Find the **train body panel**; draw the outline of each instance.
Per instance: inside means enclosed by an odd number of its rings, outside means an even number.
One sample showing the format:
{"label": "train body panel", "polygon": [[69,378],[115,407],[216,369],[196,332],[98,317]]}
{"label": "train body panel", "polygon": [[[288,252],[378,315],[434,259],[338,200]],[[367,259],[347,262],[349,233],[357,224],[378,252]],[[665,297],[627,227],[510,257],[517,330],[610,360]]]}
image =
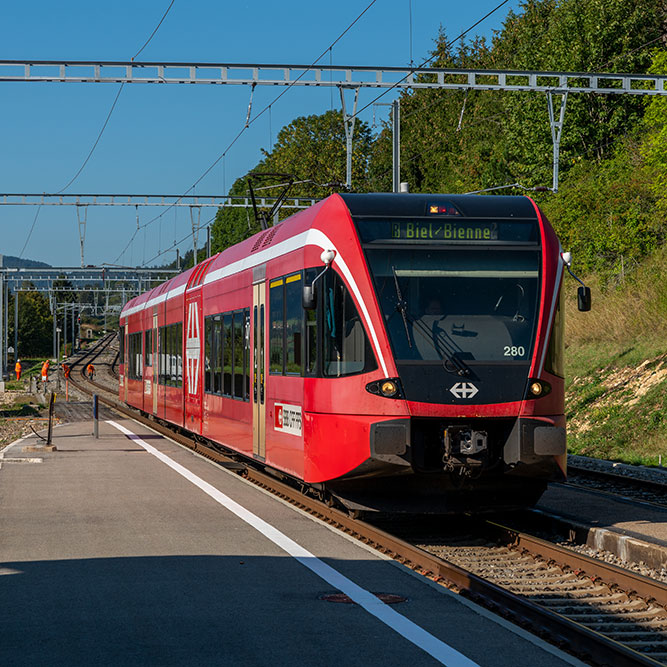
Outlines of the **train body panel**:
{"label": "train body panel", "polygon": [[[409,506],[416,496],[435,511],[494,508],[534,502],[549,479],[562,479],[565,473],[565,436],[563,410],[561,285],[563,266],[558,238],[536,205],[529,198],[426,195],[335,195],[223,252],[128,303],[121,316],[123,343],[120,395],[127,402],[304,482],[322,485],[352,507]],[[312,287],[313,301],[304,308],[304,285]]]}

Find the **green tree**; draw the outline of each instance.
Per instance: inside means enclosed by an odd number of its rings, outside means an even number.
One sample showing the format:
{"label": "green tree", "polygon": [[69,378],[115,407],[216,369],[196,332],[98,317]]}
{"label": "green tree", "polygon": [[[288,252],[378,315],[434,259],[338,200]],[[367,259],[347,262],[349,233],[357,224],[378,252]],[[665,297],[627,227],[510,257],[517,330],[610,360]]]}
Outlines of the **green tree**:
{"label": "green tree", "polygon": [[[653,191],[658,199],[661,211],[664,215],[667,209],[667,100],[664,96],[651,97],[647,105],[645,120],[647,135],[642,148],[642,152],[653,179]],[[650,73],[664,75],[667,71],[667,53],[663,51],[655,51]]]}
{"label": "green tree", "polygon": [[[18,333],[18,348],[20,356],[50,356],[52,352],[52,335],[53,319],[49,309],[48,299],[39,292],[22,292],[18,294],[19,304]],[[9,333],[13,336],[13,324],[12,329]]]}
{"label": "green tree", "polygon": [[[407,180],[412,191],[463,192],[516,182],[526,186],[551,185],[552,143],[546,95],[526,92],[416,90],[401,95],[402,180]],[[452,49],[443,31],[436,37],[433,66],[448,68],[479,68],[521,70],[592,72],[618,71],[644,73],[651,64],[651,54],[646,45],[664,34],[664,0],[526,0],[518,13],[511,12],[490,44],[480,38]],[[599,95],[569,93],[561,142],[561,171],[563,175],[579,161],[591,158],[598,161],[614,154],[614,142],[628,135],[643,116],[644,106],[640,98],[630,95]],[[387,186],[387,175],[391,176],[390,132],[386,127],[378,138],[369,172],[375,185]]]}
{"label": "green tree", "polygon": [[[293,175],[296,182],[289,191],[290,196],[321,198],[345,188],[346,170],[346,147],[344,126],[341,112],[334,110],[318,115],[299,117],[280,130],[272,152],[262,150],[264,157],[252,171]],[[259,226],[255,220],[252,210],[240,208],[221,208],[212,226],[212,250],[217,252],[247,238],[259,230]],[[372,146],[371,130],[366,123],[357,119],[354,130],[352,160],[352,182],[354,191],[368,191],[370,184],[368,173],[368,164]],[[246,177],[236,180],[229,192],[230,195],[249,196]],[[258,195],[278,195],[279,189],[257,191]],[[293,212],[286,209],[280,211],[279,218],[283,219]]]}

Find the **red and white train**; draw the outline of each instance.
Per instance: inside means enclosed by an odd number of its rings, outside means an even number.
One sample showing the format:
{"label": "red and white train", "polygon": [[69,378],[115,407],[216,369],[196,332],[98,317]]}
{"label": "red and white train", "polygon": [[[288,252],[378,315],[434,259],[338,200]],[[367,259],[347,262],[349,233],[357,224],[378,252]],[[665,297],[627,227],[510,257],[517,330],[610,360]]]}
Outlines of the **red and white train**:
{"label": "red and white train", "polygon": [[179,426],[335,498],[352,509],[409,510],[439,512],[494,510],[535,503],[550,480],[564,479],[566,472],[561,285],[565,263],[556,234],[536,204],[527,197],[401,194],[336,194],[202,263],[127,303],[121,314],[120,398],[146,413]]}

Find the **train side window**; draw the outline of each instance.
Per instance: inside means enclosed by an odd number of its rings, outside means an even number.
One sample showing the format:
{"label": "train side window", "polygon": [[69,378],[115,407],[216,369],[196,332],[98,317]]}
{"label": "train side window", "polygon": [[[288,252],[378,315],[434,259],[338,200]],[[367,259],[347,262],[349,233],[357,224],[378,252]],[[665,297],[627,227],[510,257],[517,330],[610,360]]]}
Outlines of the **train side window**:
{"label": "train side window", "polygon": [[[304,345],[305,375],[313,376],[317,375],[318,343],[317,333],[318,329],[318,317],[319,309],[304,310]],[[315,268],[306,269],[304,278],[305,284],[312,285],[313,281],[320,271]]]}
{"label": "train side window", "polygon": [[164,363],[163,368],[163,384],[168,386],[169,382],[171,364],[171,359],[169,345],[169,327],[165,326],[163,329],[163,359]]}
{"label": "train side window", "polygon": [[125,359],[124,360],[125,345],[125,327],[120,325],[119,334],[119,355],[120,363],[124,365]]}
{"label": "train side window", "polygon": [[336,272],[329,270],[325,276],[324,287],[323,350],[323,376],[334,377],[368,372],[378,368],[357,309],[343,281]]}
{"label": "train side window", "polygon": [[168,386],[175,386],[176,382],[176,360],[175,355],[174,332],[174,325],[169,325],[166,332],[167,344],[168,369],[167,382]]}
{"label": "train side window", "polygon": [[183,383],[183,326],[182,321],[175,325],[176,361],[177,366],[176,377],[176,382],[178,387],[182,387]]}
{"label": "train side window", "polygon": [[223,315],[223,333],[224,337],[223,352],[223,390],[222,392],[224,396],[232,396],[232,373],[233,353],[232,316],[230,312]]}
{"label": "train side window", "polygon": [[150,329],[145,332],[144,339],[144,364],[147,368],[152,366],[152,329]]}
{"label": "train side window", "polygon": [[213,392],[221,396],[222,392],[222,353],[223,349],[222,342],[222,316],[217,314],[214,318],[213,331],[213,349],[212,353],[213,361]]}
{"label": "train side window", "polygon": [[212,354],[213,332],[213,318],[209,316],[204,319],[204,387],[206,393],[211,393],[213,389],[213,377]]}
{"label": "train side window", "polygon": [[142,379],[142,342],[143,334],[139,332],[135,333],[129,334],[128,339],[129,363],[129,368],[127,374],[131,379],[140,380]]}
{"label": "train side window", "polygon": [[233,397],[239,399],[244,399],[244,326],[245,320],[243,311],[236,311],[232,314],[233,330]]}
{"label": "train side window", "polygon": [[302,335],[303,319],[302,296],[302,277],[299,273],[285,278],[285,343],[284,347],[286,355],[285,364],[286,375],[302,375]]}
{"label": "train side window", "polygon": [[244,393],[243,397],[245,401],[249,401],[250,397],[250,362],[251,358],[250,341],[250,310],[246,308],[243,312],[244,331],[243,329],[244,349]]}
{"label": "train side window", "polygon": [[272,374],[284,374],[284,354],[285,350],[284,339],[284,279],[281,278],[270,282],[269,325],[269,372]]}
{"label": "train side window", "polygon": [[157,345],[158,352],[158,384],[164,384],[165,370],[165,362],[164,339],[164,327],[158,327],[158,347]]}

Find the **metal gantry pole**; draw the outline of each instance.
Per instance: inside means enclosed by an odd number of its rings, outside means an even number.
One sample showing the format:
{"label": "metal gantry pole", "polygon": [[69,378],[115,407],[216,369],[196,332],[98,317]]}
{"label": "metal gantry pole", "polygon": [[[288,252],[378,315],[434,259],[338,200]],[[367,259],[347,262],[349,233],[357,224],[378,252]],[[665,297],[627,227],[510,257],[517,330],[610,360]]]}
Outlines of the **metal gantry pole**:
{"label": "metal gantry pole", "polygon": [[52,318],[53,325],[52,329],[53,333],[53,358],[57,361],[58,357],[57,350],[56,332],[57,326],[57,305],[55,295],[53,293],[50,297],[51,302]]}
{"label": "metal gantry pole", "polygon": [[[78,205],[76,207],[78,226],[80,241],[81,268],[85,268],[84,257],[84,249],[86,232],[87,216],[87,207]],[[83,207],[83,215],[81,210]]]}
{"label": "metal gantry pole", "polygon": [[[8,319],[9,315],[8,311],[9,291],[9,280],[5,285],[4,315],[5,324],[4,333],[4,346],[5,350],[8,350]],[[5,362],[6,364],[5,369],[5,373],[8,377],[8,366],[9,364],[7,356]]]}
{"label": "metal gantry pole", "polygon": [[559,178],[559,154],[560,142],[563,126],[564,116],[568,92],[561,93],[559,120],[556,122],[553,106],[553,97],[551,92],[547,92],[547,96],[549,116],[553,145],[553,167],[552,190],[554,193],[558,192]]}
{"label": "metal gantry pole", "polygon": [[15,352],[14,355],[16,360],[20,359],[18,349],[18,313],[19,311],[18,306],[19,296],[20,292],[15,289],[14,294],[14,348]]}
{"label": "metal gantry pole", "polygon": [[6,349],[2,342],[4,339],[4,306],[3,302],[5,289],[5,278],[4,271],[0,271],[0,372],[3,380],[5,376],[6,362],[5,354],[6,356]]}
{"label": "metal gantry pole", "polygon": [[398,99],[392,103],[392,116],[393,138],[393,149],[392,153],[393,159],[393,176],[392,191],[397,194],[400,190],[400,100]]}
{"label": "metal gantry pole", "polygon": [[342,105],[343,119],[346,138],[347,163],[346,168],[346,185],[348,190],[351,190],[352,184],[352,159],[353,135],[356,118],[356,114],[359,91],[358,87],[354,87],[354,96],[353,111],[351,115],[347,115],[345,100],[345,89],[342,85],[339,89],[341,98]]}
{"label": "metal gantry pole", "polygon": [[[201,214],[201,207],[190,207],[190,213],[192,229],[193,243],[193,266],[197,265],[198,246],[197,244],[199,231],[199,227]],[[195,216],[193,208],[197,208],[197,215]],[[196,216],[196,222],[194,221]],[[141,293],[141,290],[138,292]]]}

